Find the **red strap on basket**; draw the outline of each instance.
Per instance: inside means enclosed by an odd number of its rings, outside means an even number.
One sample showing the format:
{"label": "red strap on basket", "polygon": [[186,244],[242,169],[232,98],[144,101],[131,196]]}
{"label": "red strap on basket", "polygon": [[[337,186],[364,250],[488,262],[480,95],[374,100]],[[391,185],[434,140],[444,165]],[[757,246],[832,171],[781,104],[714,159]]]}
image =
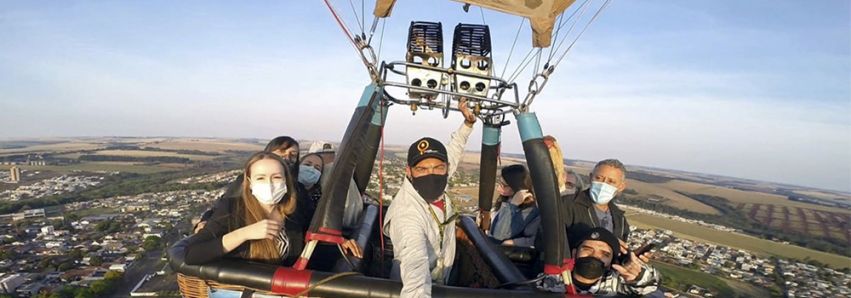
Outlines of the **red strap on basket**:
{"label": "red strap on basket", "polygon": [[306,270],[301,271],[285,267],[278,267],[273,276],[271,283],[271,292],[278,294],[295,295],[305,290],[309,287],[312,274],[312,271]]}
{"label": "red strap on basket", "polygon": [[322,233],[314,233],[308,232],[305,238],[308,241],[317,240],[323,242],[341,244],[346,241],[341,235],[337,235]]}

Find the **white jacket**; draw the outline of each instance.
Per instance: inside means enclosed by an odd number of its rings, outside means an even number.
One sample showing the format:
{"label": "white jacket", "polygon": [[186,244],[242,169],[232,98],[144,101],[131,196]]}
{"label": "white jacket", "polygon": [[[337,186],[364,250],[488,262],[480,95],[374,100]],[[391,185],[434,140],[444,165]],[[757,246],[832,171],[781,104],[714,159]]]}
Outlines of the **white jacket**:
{"label": "white jacket", "polygon": [[[394,272],[391,272],[391,278],[401,279],[403,286],[400,297],[431,297],[432,282],[445,285],[454,262],[456,245],[455,232],[455,224],[448,224],[444,226],[444,238],[441,252],[439,227],[427,208],[431,208],[442,223],[454,214],[454,206],[450,199],[445,199],[445,206],[446,214],[438,208],[426,202],[417,192],[408,179],[404,179],[403,185],[397,193],[388,209],[384,223],[384,232],[392,239],[394,254]],[[451,141],[447,147],[448,168],[448,175],[450,179],[457,169],[472,128],[463,124],[460,128],[452,134]],[[398,265],[399,271],[395,270]]]}

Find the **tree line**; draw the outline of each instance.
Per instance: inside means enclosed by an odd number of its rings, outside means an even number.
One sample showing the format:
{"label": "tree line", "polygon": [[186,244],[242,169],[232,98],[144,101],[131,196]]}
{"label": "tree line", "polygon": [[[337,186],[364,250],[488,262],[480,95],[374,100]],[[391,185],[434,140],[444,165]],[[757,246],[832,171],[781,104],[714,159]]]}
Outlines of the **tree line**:
{"label": "tree line", "polygon": [[167,149],[151,147],[143,147],[132,145],[111,145],[113,146],[108,146],[103,150],[133,150],[140,151],[163,152],[168,152],[180,154],[193,155],[216,156],[222,155],[215,152],[210,152],[198,150],[180,149]]}

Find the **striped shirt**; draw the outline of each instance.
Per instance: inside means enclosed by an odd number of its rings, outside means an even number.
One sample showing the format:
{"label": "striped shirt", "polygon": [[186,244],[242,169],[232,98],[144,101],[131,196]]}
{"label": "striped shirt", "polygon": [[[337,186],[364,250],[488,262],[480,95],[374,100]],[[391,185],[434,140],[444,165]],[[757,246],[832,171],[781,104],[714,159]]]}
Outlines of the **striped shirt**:
{"label": "striped shirt", "polygon": [[281,259],[286,259],[288,251],[289,251],[290,245],[289,237],[287,236],[285,227],[284,227],[282,223],[282,226],[276,238],[276,243]]}

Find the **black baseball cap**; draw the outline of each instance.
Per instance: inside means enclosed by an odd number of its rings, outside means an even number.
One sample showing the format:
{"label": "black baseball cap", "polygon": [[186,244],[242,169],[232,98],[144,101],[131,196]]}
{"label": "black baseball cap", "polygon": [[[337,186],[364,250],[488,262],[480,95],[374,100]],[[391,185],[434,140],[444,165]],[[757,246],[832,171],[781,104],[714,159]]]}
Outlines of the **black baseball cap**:
{"label": "black baseball cap", "polygon": [[596,227],[588,231],[588,232],[581,240],[577,245],[577,248],[584,242],[588,240],[602,241],[609,245],[612,250],[612,260],[617,260],[620,253],[620,244],[618,239],[616,236],[606,229],[601,227]]}
{"label": "black baseball cap", "polygon": [[447,151],[444,145],[438,140],[429,137],[425,137],[418,140],[411,145],[408,151],[407,160],[408,166],[412,167],[421,161],[427,158],[436,158],[444,162],[448,162],[447,155]]}

